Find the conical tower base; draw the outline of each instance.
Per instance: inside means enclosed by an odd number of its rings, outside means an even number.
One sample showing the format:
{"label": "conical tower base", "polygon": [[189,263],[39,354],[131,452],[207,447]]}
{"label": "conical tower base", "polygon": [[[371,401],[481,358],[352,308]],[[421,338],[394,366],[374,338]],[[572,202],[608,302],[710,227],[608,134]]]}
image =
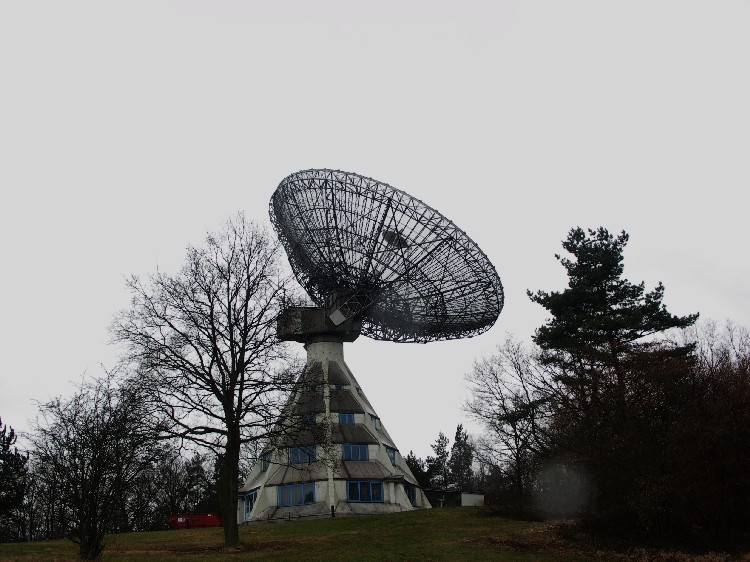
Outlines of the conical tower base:
{"label": "conical tower base", "polygon": [[306,343],[307,362],[299,381],[299,388],[285,408],[285,420],[289,420],[285,435],[266,447],[240,492],[238,520],[242,522],[272,518],[330,515],[332,506],[337,515],[387,513],[431,507],[429,503],[388,432],[344,360],[342,339],[331,335]]}

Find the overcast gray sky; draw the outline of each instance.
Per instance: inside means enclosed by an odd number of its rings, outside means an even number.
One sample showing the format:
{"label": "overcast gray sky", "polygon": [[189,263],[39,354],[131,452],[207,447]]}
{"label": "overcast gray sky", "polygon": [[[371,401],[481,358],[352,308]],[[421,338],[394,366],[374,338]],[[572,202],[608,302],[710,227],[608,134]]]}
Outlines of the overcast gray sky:
{"label": "overcast gray sky", "polygon": [[628,230],[632,238],[625,254],[626,276],[651,288],[660,280],[666,285],[665,302],[671,312],[750,324],[747,249],[747,191],[750,180],[750,1],[598,1],[278,1],[0,1],[0,241],[2,251],[0,349],[0,417],[21,431],[35,412],[33,401],[70,393],[83,373],[115,362],[107,329],[115,312],[129,304],[124,277],[179,269],[187,244],[196,244],[238,210],[268,225],[267,203],[277,184],[289,173],[312,167],[336,168],[370,176],[402,189],[444,213],[472,237],[495,264],[506,290],[506,306],[493,330],[469,340],[418,345],[359,340],[345,349],[348,363],[400,449],[424,456],[441,429],[452,439],[466,394],[463,378],[475,358],[490,353],[508,330],[527,339],[546,315],[525,296],[526,289],[562,289],[565,272],[553,257],[570,227],[577,226]]}

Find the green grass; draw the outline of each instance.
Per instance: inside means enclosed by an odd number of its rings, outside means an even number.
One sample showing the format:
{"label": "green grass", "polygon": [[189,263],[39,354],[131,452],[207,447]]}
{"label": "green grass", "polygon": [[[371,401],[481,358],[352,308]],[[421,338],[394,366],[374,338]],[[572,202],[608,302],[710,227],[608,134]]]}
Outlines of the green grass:
{"label": "green grass", "polygon": [[[557,527],[548,523],[531,523],[484,516],[478,508],[452,508],[409,512],[389,515],[294,521],[289,523],[257,524],[240,527],[242,546],[236,550],[224,550],[222,529],[218,528],[120,534],[107,536],[103,561],[157,560],[178,562],[251,560],[264,561],[294,559],[308,561],[401,561],[424,560],[445,561],[464,560],[477,561],[541,561],[646,560],[694,560],[677,553],[665,556],[640,550],[625,552],[594,551],[586,537],[580,533],[560,533]],[[39,541],[30,543],[0,544],[0,561],[74,561],[77,555],[76,546],[68,541]],[[723,560],[727,558],[721,556],[717,558],[697,558],[707,560]]]}

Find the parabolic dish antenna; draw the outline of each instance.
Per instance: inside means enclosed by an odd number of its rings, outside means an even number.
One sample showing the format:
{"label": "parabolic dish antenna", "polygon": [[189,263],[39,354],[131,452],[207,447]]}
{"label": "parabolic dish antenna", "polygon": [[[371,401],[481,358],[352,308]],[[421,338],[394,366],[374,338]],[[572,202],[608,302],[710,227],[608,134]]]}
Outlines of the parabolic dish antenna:
{"label": "parabolic dish antenna", "polygon": [[287,253],[294,274],[316,304],[328,311],[328,320],[337,326],[354,319],[361,323],[361,333],[375,339],[403,342],[423,342],[470,337],[488,330],[495,322],[503,306],[503,289],[495,268],[478,246],[455,224],[421,201],[391,186],[354,173],[325,169],[312,169],[291,174],[282,181],[272,196],[270,204],[271,221]]}
{"label": "parabolic dish antenna", "polygon": [[324,169],[300,171],[285,178],[273,194],[270,205],[271,220],[288,255],[294,274],[317,306],[288,306],[277,318],[277,336],[282,340],[304,343],[308,359],[278,424],[285,429],[278,442],[268,442],[241,491],[245,520],[261,520],[340,513],[345,514],[385,513],[430,507],[430,501],[344,360],[344,342],[354,342],[361,333],[373,338],[401,342],[424,342],[473,336],[488,330],[496,320],[503,305],[503,288],[491,262],[466,234],[434,209],[389,185],[352,173]]}

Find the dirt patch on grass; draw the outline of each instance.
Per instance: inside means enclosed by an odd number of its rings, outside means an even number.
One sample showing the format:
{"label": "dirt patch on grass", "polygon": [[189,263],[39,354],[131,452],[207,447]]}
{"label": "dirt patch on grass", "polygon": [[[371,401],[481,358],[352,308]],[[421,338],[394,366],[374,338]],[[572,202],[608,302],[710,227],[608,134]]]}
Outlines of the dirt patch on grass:
{"label": "dirt patch on grass", "polygon": [[292,541],[284,540],[285,541],[255,541],[247,543],[241,543],[240,545],[231,547],[222,545],[210,547],[188,545],[183,548],[170,549],[172,553],[189,554],[233,553],[250,552],[268,552],[288,550],[299,548],[300,543]]}
{"label": "dirt patch on grass", "polygon": [[465,539],[459,542],[463,544],[495,548],[501,550],[506,550],[520,552],[526,552],[535,550],[533,545],[525,541],[515,539],[484,536],[482,536],[469,539]]}
{"label": "dirt patch on grass", "polygon": [[462,544],[515,552],[533,552],[563,555],[584,560],[608,562],[750,562],[750,555],[734,555],[713,552],[699,553],[668,549],[634,547],[621,544],[595,545],[591,535],[573,521],[559,521],[535,526],[521,533],[502,536],[483,535],[461,540]]}
{"label": "dirt patch on grass", "polygon": [[287,550],[300,548],[300,543],[286,540],[287,541],[262,541],[247,543],[241,543],[240,545],[232,547],[221,545],[210,546],[200,545],[172,545],[162,548],[140,549],[123,548],[113,549],[110,551],[131,555],[135,555],[153,559],[157,559],[166,555],[204,555],[241,553],[278,552]]}
{"label": "dirt patch on grass", "polygon": [[744,556],[738,557],[724,553],[716,553],[712,552],[704,553],[692,553],[661,549],[633,548],[626,552],[602,551],[596,551],[596,560],[610,562],[726,562],[745,561],[750,558]]}

